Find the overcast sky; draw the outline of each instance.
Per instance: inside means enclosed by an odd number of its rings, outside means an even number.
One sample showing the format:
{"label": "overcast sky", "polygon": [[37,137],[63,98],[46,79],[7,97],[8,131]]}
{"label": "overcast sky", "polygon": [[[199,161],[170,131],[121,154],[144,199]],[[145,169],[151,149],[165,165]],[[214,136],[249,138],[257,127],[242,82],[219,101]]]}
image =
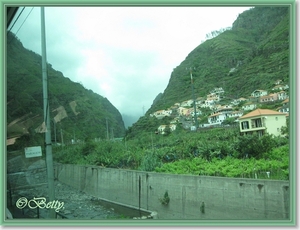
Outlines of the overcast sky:
{"label": "overcast sky", "polygon": [[[123,114],[138,118],[149,109],[157,95],[165,90],[169,81],[172,70],[182,62],[192,50],[205,40],[205,36],[212,31],[227,27],[231,27],[238,15],[251,7],[226,7],[221,7],[45,7],[46,40],[47,50],[47,62],[51,64],[54,69],[62,72],[64,76],[75,82],[80,82],[85,87],[106,98]],[[16,34],[25,47],[41,55],[41,7],[26,7],[11,31]]]}

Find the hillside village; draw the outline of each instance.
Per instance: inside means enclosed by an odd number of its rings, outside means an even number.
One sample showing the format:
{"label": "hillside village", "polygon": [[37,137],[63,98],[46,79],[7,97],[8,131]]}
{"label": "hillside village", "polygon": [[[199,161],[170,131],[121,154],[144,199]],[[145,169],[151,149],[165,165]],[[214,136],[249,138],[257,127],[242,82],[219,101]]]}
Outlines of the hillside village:
{"label": "hillside village", "polygon": [[[206,97],[207,98],[199,97],[195,100],[196,114],[199,125],[199,128],[212,127],[230,123],[225,121],[231,120],[231,123],[239,121],[238,119],[252,111],[259,108],[263,105],[277,102],[281,102],[282,105],[276,109],[275,114],[284,113],[288,118],[289,110],[289,97],[287,92],[290,86],[283,84],[282,80],[278,80],[273,83],[271,91],[260,89],[255,90],[246,98],[241,97],[241,98],[230,100],[230,102],[226,104],[222,103],[224,100],[224,94],[225,92],[222,87],[212,89]],[[178,125],[182,125],[186,129],[195,130],[196,128],[194,122],[194,100],[190,99],[185,101],[175,103],[174,105],[167,109],[163,110],[159,110],[149,115],[160,119],[167,117],[173,118],[169,124],[160,125],[157,129],[157,133],[164,134],[167,129],[174,131]],[[273,113],[269,109],[269,113]]]}

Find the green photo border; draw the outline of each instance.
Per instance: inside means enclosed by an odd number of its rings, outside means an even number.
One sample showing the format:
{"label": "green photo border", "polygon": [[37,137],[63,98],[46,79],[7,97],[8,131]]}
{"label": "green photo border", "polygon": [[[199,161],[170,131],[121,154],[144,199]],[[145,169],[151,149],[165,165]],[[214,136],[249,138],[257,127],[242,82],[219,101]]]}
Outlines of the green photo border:
{"label": "green photo border", "polygon": [[1,219],[1,225],[8,226],[101,226],[119,226],[123,227],[132,226],[150,226],[154,227],[159,226],[215,226],[219,227],[228,226],[272,226],[276,227],[283,226],[296,226],[296,201],[297,203],[296,194],[296,2],[291,0],[247,0],[243,1],[239,0],[229,0],[225,1],[217,0],[148,0],[127,0],[123,1],[113,0],[89,0],[85,1],[75,0],[48,0],[44,1],[40,0],[0,0],[1,16],[2,19],[1,28],[1,63],[0,68],[2,76],[1,81],[1,110],[2,108],[1,119],[2,132],[1,145],[2,150],[1,161],[3,166],[1,172],[1,198],[2,204],[6,204],[6,114],[6,70],[5,66],[6,51],[5,47],[6,41],[6,19],[5,5],[16,6],[32,5],[39,6],[44,6],[57,5],[62,6],[71,5],[94,6],[98,5],[123,6],[133,5],[140,6],[198,6],[202,5],[219,6],[244,6],[269,5],[269,6],[278,5],[290,6],[290,99],[290,185],[290,220],[275,221],[271,220],[246,221],[238,220],[225,221],[213,220],[206,221],[200,220],[143,220],[142,222],[134,220],[57,220],[22,219],[4,220],[6,205],[2,206],[0,211]]}

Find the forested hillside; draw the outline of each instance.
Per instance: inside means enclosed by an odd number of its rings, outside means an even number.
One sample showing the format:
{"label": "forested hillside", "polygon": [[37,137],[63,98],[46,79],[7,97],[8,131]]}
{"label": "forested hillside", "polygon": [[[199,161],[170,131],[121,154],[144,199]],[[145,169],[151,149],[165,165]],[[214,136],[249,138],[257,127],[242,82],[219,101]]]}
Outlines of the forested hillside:
{"label": "forested hillside", "polygon": [[[224,101],[248,96],[256,89],[270,90],[276,80],[280,79],[285,84],[289,84],[289,46],[290,16],[288,7],[256,7],[241,13],[233,23],[231,28],[213,34],[211,38],[202,43],[189,53],[186,58],[171,73],[169,82],[164,92],[153,99],[153,104],[146,114],[126,130],[126,138],[134,138],[143,132],[150,132],[154,133],[158,126],[169,122],[169,118],[157,119],[148,115],[158,110],[169,108],[177,102],[192,99],[192,95],[190,75],[190,68],[192,68],[195,97],[205,97],[214,87],[222,87],[225,92],[223,96]],[[74,83],[60,72],[54,69],[48,63],[49,94],[52,124],[51,122],[52,139],[57,142],[98,138],[123,137],[125,132],[124,122],[120,113],[107,99],[85,88],[79,83]],[[24,48],[22,44],[14,34],[7,33],[7,111],[8,137],[22,136],[15,144],[8,148],[18,148],[24,144],[29,145],[40,144],[43,139],[42,126],[43,118],[43,105],[41,56]]]}
{"label": "forested hillside", "polygon": [[233,23],[231,28],[216,34],[213,38],[207,40],[190,52],[186,58],[172,71],[169,82],[163,93],[156,98],[153,104],[144,117],[143,117],[128,130],[128,136],[132,137],[138,134],[141,130],[154,131],[163,121],[152,118],[148,115],[158,110],[169,108],[177,102],[193,99],[191,87],[190,68],[192,69],[194,84],[195,97],[205,97],[210,91],[216,87],[222,87],[225,91],[223,99],[228,101],[242,97],[248,97],[255,89],[264,89],[270,91],[273,86],[274,81],[280,79],[285,84],[289,84],[289,46],[290,16],[288,7],[256,7],[248,10],[239,15]]}
{"label": "forested hillside", "polygon": [[[79,83],[72,82],[69,78],[64,77],[62,73],[53,69],[49,63],[47,67],[48,77],[48,91],[51,115],[51,128],[53,141],[66,143],[70,143],[72,139],[78,141],[88,139],[101,138],[103,139],[123,136],[125,129],[121,114],[110,102],[109,100],[85,88]],[[14,145],[8,146],[9,149],[17,149],[21,147],[33,145],[42,145],[44,136],[42,127],[43,117],[43,98],[41,56],[31,51],[24,48],[22,44],[16,36],[9,32],[7,36],[7,138],[20,136]]]}
{"label": "forested hillside", "polygon": [[[229,125],[223,124],[217,127],[207,127],[191,130],[182,124],[191,120],[188,116],[178,118],[176,129],[158,133],[158,125],[169,124],[175,115],[155,117],[149,115],[159,110],[168,109],[176,103],[192,98],[190,67],[193,72],[196,97],[204,97],[217,87],[222,87],[225,91],[219,103],[225,106],[230,100],[248,96],[256,89],[272,90],[275,80],[281,80],[284,85],[289,85],[289,13],[287,7],[257,7],[240,14],[230,29],[222,30],[212,33],[210,38],[191,51],[183,62],[172,71],[169,83],[164,92],[153,98],[153,105],[135,124],[126,130],[125,136],[122,140],[106,141],[107,136],[124,137],[124,125],[120,114],[106,99],[86,89],[78,83],[73,83],[61,73],[48,66],[50,102],[52,122],[52,139],[57,130],[57,138],[59,143],[63,132],[64,140],[83,139],[84,143],[53,147],[53,158],[55,162],[66,164],[95,165],[105,167],[179,174],[284,180],[288,180],[291,160],[289,153],[289,127],[281,126],[281,135],[266,134],[261,137],[257,135],[240,135],[239,127],[234,121]],[[10,136],[22,133],[26,134],[19,138],[13,148],[18,148],[22,145],[43,145],[43,136],[41,124],[43,111],[42,100],[41,57],[23,48],[21,43],[10,33],[11,42],[8,46],[7,108],[8,132]],[[201,122],[213,112],[211,108],[201,107]],[[282,100],[263,105],[270,106],[274,109],[282,105]],[[100,137],[101,140],[94,141],[93,137]],[[239,103],[233,110],[239,110]]]}

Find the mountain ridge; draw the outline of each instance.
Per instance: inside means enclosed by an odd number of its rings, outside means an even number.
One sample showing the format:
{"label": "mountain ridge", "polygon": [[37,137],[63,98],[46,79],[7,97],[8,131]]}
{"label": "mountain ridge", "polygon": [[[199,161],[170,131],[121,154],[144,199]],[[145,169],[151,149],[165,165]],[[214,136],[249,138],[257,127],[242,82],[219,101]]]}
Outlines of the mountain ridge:
{"label": "mountain ridge", "polygon": [[[73,141],[71,139],[84,140],[87,138],[105,138],[123,137],[125,130],[124,122],[120,113],[114,105],[106,98],[87,89],[79,83],[72,82],[69,78],[65,77],[62,72],[53,69],[51,64],[47,63],[48,87],[48,95],[51,112],[51,119],[56,117],[57,119],[51,122],[52,140],[56,136],[57,142],[62,142],[62,137],[65,143]],[[8,127],[7,134],[7,138],[19,136],[13,148],[17,148],[26,144],[40,144],[43,138],[42,133],[45,131],[42,126],[43,122],[43,104],[41,56],[25,48],[16,36],[8,31],[7,38],[7,121]],[[19,118],[22,118],[25,114],[29,114],[25,120],[21,119],[17,122]],[[54,133],[54,128],[56,128],[57,134]],[[63,133],[64,137],[60,134]]]}
{"label": "mountain ridge", "polygon": [[[225,91],[224,97],[228,99],[236,99],[248,95],[253,91],[260,88],[268,89],[272,87],[273,82],[280,78],[286,85],[289,81],[289,7],[254,7],[240,14],[234,22],[231,30],[228,29],[213,38],[207,40],[199,45],[187,55],[187,57],[172,71],[169,82],[167,86],[159,99],[155,101],[146,113],[145,117],[140,118],[126,134],[133,137],[143,129],[149,131],[154,131],[163,122],[154,120],[148,116],[156,111],[169,108],[177,102],[192,99],[193,97],[192,91],[191,78],[189,69],[192,68],[193,82],[195,97],[205,97],[211,89],[222,86]],[[154,124],[146,127],[147,119],[149,124]]]}

